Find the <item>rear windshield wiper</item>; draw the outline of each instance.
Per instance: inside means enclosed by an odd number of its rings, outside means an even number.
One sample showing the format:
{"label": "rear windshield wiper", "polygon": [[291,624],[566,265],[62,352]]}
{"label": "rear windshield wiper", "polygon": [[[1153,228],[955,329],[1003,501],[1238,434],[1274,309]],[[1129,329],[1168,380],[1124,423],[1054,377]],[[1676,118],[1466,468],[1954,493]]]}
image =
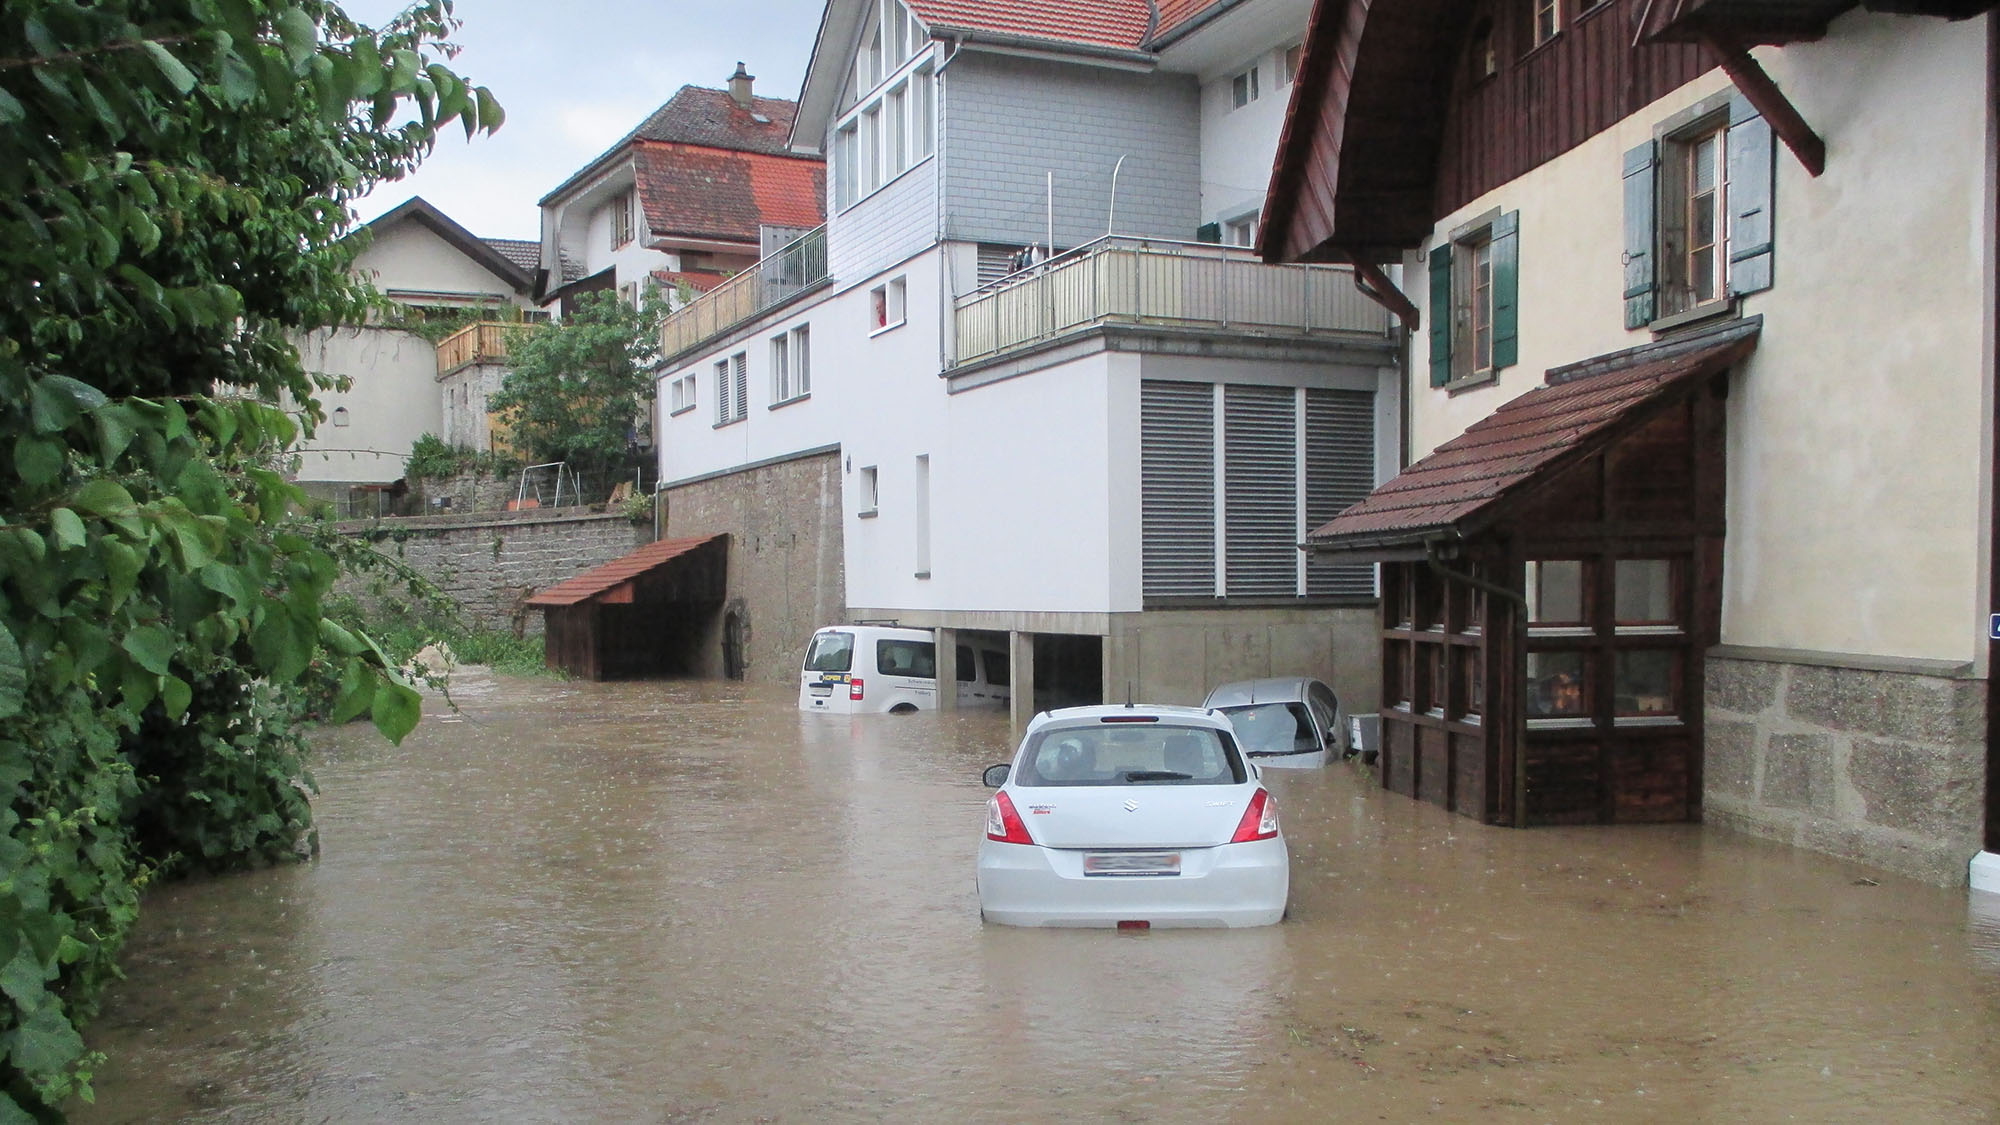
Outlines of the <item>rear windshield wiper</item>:
{"label": "rear windshield wiper", "polygon": [[1158,770],[1137,770],[1125,772],[1124,778],[1128,783],[1139,782],[1192,780],[1193,775],[1181,772]]}

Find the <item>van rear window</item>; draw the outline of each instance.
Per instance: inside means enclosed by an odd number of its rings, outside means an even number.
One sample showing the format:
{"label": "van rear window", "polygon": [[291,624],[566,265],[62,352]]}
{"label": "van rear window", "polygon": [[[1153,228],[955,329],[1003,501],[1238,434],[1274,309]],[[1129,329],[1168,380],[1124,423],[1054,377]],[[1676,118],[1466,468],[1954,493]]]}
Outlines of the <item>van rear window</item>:
{"label": "van rear window", "polygon": [[892,640],[886,639],[877,641],[876,666],[877,674],[926,678],[934,678],[936,673],[935,645],[928,641]]}
{"label": "van rear window", "polygon": [[812,637],[804,662],[803,669],[810,672],[849,672],[852,666],[855,635],[845,632],[819,632]]}

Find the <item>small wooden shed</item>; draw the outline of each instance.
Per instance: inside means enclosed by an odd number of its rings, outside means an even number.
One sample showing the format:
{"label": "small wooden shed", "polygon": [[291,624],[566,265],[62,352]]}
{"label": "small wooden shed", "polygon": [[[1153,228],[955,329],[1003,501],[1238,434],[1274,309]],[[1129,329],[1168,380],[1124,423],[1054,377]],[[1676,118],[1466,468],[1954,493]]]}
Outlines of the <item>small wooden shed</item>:
{"label": "small wooden shed", "polygon": [[723,604],[726,587],[727,535],[660,540],[533,595],[526,604],[544,610],[546,665],[589,680],[692,673],[697,666],[695,646],[711,632]]}
{"label": "small wooden shed", "polygon": [[1515,825],[1699,820],[1701,812],[1705,653],[1719,635],[1725,496],[1724,410],[1730,370],[1754,348],[1761,321],[1753,317],[1548,371],[1547,384],[1508,402],[1307,537],[1310,550],[1381,563],[1382,785],[1489,823]]}

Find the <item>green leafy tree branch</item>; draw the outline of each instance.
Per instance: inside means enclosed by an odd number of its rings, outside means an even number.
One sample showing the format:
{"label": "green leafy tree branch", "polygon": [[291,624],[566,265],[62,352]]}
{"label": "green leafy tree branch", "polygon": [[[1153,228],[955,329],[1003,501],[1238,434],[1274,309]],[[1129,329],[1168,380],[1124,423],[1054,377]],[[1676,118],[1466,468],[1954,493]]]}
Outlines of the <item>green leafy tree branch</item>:
{"label": "green leafy tree branch", "polygon": [[566,462],[587,480],[602,485],[629,468],[634,431],[653,399],[654,369],[660,358],[660,328],[665,306],[655,301],[640,310],[609,292],[586,295],[563,321],[521,334],[510,343],[510,369],[501,390],[488,403],[507,425],[510,439],[536,462]]}

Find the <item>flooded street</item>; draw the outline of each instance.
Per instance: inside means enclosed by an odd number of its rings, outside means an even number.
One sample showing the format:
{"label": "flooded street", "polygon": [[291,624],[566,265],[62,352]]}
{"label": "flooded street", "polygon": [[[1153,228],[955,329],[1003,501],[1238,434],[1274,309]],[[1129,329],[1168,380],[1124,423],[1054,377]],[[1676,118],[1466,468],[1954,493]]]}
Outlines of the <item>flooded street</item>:
{"label": "flooded street", "polygon": [[319,738],[321,860],[294,868],[166,888],[154,894],[91,1040],[110,1057],[77,1121],[851,1121],[986,1118],[1166,1121],[1352,1119],[1989,1121],[2000,1115],[2000,923],[1968,919],[1965,895],[1699,826],[1516,830],[1485,828],[1373,787],[1359,768],[1267,773],[1293,850],[1292,917],[1280,926],[1241,932],[1017,931],[979,923],[971,875],[986,794],[977,774],[1011,750],[1004,715],[799,716],[787,689],[724,683],[562,683],[476,679],[461,685],[462,716],[438,709],[400,749],[358,724]]}

